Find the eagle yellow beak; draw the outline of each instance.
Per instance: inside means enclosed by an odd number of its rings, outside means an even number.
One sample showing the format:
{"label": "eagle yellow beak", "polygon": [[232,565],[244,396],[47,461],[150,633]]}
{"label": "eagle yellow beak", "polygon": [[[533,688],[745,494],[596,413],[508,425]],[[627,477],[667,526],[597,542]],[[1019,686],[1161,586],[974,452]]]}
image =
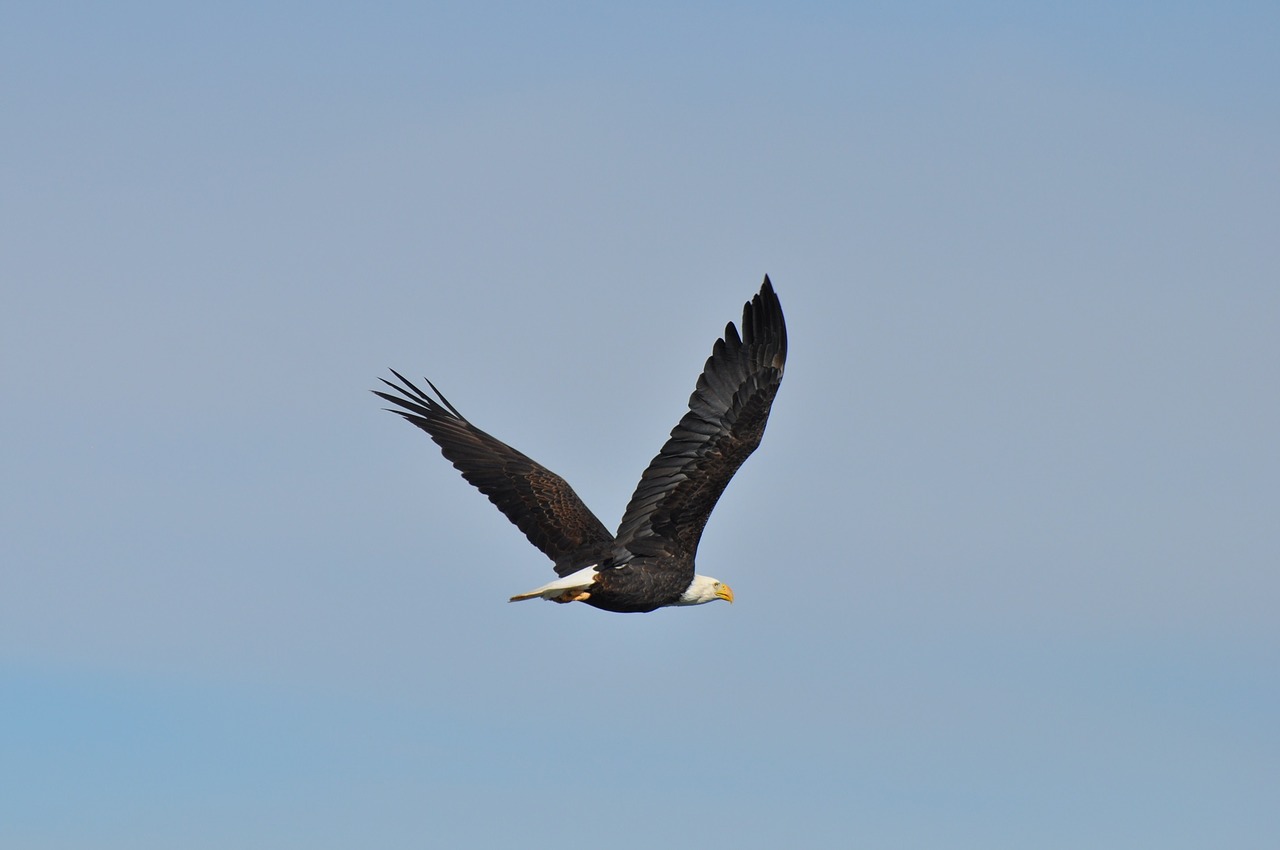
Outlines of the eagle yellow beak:
{"label": "eagle yellow beak", "polygon": [[732,604],[734,600],[734,595],[731,589],[728,585],[721,583],[717,588],[715,594],[717,598],[723,599]]}

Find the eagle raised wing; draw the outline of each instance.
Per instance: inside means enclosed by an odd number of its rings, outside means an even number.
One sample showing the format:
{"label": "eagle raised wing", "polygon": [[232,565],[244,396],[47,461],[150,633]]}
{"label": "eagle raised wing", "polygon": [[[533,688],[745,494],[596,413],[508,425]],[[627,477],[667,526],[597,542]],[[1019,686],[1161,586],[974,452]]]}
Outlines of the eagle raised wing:
{"label": "eagle raised wing", "polygon": [[555,562],[556,572],[562,576],[582,567],[583,557],[604,557],[613,550],[614,537],[581,500],[565,480],[517,450],[470,424],[428,379],[427,383],[439,398],[439,402],[392,369],[401,384],[381,381],[398,394],[375,391],[378,396],[400,408],[393,411],[427,433],[468,482],[477,488],[522,531],[530,542]]}
{"label": "eagle raised wing", "polygon": [[646,469],[626,509],[617,534],[617,543],[639,556],[675,556],[676,560],[692,559],[710,513],[735,472],[760,443],[774,398],[782,379],[787,350],[786,330],[781,307],[767,275],[759,293],[744,306],[741,338],[732,322],[727,325],[724,337],[716,342],[689,402],[689,410],[671,432],[671,436]]}

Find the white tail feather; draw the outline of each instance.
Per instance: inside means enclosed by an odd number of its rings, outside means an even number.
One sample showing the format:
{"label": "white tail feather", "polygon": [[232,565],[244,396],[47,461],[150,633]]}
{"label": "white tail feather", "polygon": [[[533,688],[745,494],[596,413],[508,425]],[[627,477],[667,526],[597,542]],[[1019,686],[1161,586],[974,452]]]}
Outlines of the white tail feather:
{"label": "white tail feather", "polygon": [[594,564],[590,566],[531,591],[515,595],[509,599],[510,602],[521,601],[536,598],[552,599],[568,592],[585,590],[593,584],[597,572]]}

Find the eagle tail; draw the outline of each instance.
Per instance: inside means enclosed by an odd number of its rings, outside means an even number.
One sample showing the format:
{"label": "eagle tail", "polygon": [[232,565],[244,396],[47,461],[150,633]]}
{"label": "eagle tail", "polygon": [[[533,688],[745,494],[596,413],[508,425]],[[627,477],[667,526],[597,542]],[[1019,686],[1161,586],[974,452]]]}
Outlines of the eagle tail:
{"label": "eagle tail", "polygon": [[564,602],[573,601],[585,601],[598,573],[594,564],[569,575],[530,591],[513,596],[508,600],[512,602],[538,598]]}

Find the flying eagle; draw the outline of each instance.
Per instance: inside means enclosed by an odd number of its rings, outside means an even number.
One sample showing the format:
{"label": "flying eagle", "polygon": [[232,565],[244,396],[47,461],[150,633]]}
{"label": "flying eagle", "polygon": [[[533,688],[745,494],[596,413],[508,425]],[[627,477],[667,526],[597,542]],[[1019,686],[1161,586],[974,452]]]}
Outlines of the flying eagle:
{"label": "flying eagle", "polygon": [[510,601],[540,598],[563,603],[578,601],[611,612],[647,612],[666,606],[698,605],[720,599],[734,601],[730,587],[714,578],[695,574],[694,558],[706,520],[735,472],[759,444],[783,374],[787,348],[786,328],[780,304],[767,275],[759,292],[744,306],[741,337],[731,321],[715,344],[689,401],[689,409],[643,474],[615,534],[611,534],[561,477],[470,423],[428,379],[437,401],[392,369],[400,384],[381,379],[396,395],[374,390],[377,395],[401,409],[390,410],[428,433],[448,460],[519,528],[532,544],[552,559],[558,580],[513,597]]}

